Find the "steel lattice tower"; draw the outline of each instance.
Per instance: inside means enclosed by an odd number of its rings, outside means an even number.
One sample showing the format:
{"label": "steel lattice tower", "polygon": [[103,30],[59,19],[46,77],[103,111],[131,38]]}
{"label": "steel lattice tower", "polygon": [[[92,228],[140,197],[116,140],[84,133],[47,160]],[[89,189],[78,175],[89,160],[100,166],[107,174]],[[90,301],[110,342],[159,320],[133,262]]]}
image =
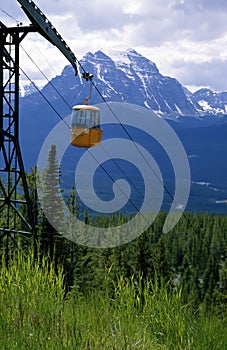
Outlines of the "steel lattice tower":
{"label": "steel lattice tower", "polygon": [[[25,173],[19,142],[19,55],[20,43],[29,32],[33,32],[37,30],[34,26],[24,27],[13,27],[9,28],[0,22],[0,118],[0,216],[0,237],[6,235],[14,240],[16,239],[18,234],[32,235],[34,228],[34,221],[29,194]],[[23,214],[21,209],[23,205]]]}

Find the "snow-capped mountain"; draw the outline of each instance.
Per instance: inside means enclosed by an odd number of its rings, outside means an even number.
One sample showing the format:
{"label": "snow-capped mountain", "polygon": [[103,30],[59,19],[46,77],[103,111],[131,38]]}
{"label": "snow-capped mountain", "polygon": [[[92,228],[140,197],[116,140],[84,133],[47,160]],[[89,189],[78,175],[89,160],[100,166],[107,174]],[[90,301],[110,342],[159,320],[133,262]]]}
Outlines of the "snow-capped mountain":
{"label": "snow-capped mountain", "polygon": [[211,91],[210,89],[201,89],[192,94],[190,98],[193,103],[197,103],[201,108],[201,113],[217,115],[215,114],[226,114],[227,112],[227,92],[219,92],[219,93]]}
{"label": "snow-capped mountain", "polygon": [[[227,113],[227,92],[215,93],[207,89],[202,89],[194,93],[190,92],[178,81],[174,78],[167,76],[163,76],[159,71],[155,63],[151,61],[132,49],[129,49],[124,52],[113,52],[108,55],[100,50],[94,53],[88,52],[82,59],[80,63],[84,70],[94,76],[93,81],[99,92],[93,88],[92,97],[92,103],[99,103],[103,102],[101,95],[107,100],[105,101],[133,103],[151,109],[161,116],[167,118],[173,118],[181,116],[195,116],[225,114]],[[89,96],[89,83],[85,83],[79,74],[76,78],[72,66],[66,66],[63,70],[62,74],[56,77],[41,90],[49,101],[58,100],[60,95],[72,105],[83,102],[84,98]],[[29,87],[26,92],[26,96],[30,94],[34,90]],[[35,98],[40,99],[40,95]]]}
{"label": "snow-capped mountain", "polygon": [[163,116],[188,115],[196,115],[197,111],[189,99],[185,95],[182,85],[175,79],[161,75],[155,64],[135,51],[131,49],[112,59],[99,50],[96,54],[89,53],[83,58],[82,63],[90,69],[98,81],[97,85],[107,100],[118,101],[123,101],[140,105],[148,108]]}
{"label": "snow-capped mountain", "polygon": [[[155,64],[135,51],[130,49],[123,53],[119,53],[112,58],[101,51],[93,53],[89,52],[84,56],[80,62],[83,68],[89,73],[94,75],[94,83],[102,95],[107,101],[131,103],[146,107],[165,117],[173,117],[183,115],[199,115],[200,106],[195,102],[193,103],[185,93],[184,87],[175,79],[161,74]],[[80,77],[75,77],[72,66],[66,66],[61,75],[56,77],[52,80],[52,84],[48,84],[44,87],[43,92],[48,99],[52,100],[58,98],[52,87],[53,84],[60,94],[72,104],[81,103],[85,97],[89,95],[89,84],[85,82],[81,83]],[[103,102],[98,92],[93,88],[92,97],[92,103],[98,103]]]}

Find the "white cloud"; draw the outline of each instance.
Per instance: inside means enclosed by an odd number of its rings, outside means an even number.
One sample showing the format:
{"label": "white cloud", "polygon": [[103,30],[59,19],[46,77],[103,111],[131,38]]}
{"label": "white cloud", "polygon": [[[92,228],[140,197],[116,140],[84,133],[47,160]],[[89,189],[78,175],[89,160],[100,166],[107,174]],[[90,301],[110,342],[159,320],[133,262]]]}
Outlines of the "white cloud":
{"label": "white cloud", "polygon": [[[225,80],[225,73],[227,65],[226,43],[227,35],[227,25],[226,16],[227,4],[226,0],[123,0],[110,0],[106,1],[100,0],[53,0],[35,0],[36,4],[46,15],[60,33],[79,59],[88,51],[118,49],[125,50],[130,46],[156,63],[161,73],[175,77],[183,84],[189,86],[208,86],[216,90],[227,90],[227,84]],[[23,45],[37,63],[45,72],[49,78],[56,75],[56,71],[60,74],[64,66],[68,63],[59,51],[48,43],[38,34],[29,34],[23,41]],[[7,25],[15,25],[14,18],[26,25],[29,21],[23,12],[18,1],[10,0],[0,6],[10,17],[1,11],[1,21]],[[37,79],[37,70],[27,57],[22,56],[22,63],[33,79]],[[43,53],[37,52],[33,44],[33,42]],[[46,60],[50,62],[49,66]]]}

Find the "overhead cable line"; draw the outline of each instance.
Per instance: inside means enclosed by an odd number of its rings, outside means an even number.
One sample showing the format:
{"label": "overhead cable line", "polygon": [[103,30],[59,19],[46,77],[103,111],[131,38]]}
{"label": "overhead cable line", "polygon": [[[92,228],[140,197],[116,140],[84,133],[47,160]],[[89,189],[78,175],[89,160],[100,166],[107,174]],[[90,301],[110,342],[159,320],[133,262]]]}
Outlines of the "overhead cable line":
{"label": "overhead cable line", "polygon": [[[45,73],[43,73],[43,72],[32,58],[22,46],[21,47],[24,52],[36,67],[39,71],[44,77],[52,87],[57,93],[60,97],[70,109],[71,111],[71,107],[65,99],[55,87],[53,83],[49,80]],[[112,161],[118,169],[125,177],[128,181],[130,183],[131,183],[134,188],[141,197],[143,197],[143,195],[136,185],[132,182],[126,173],[121,169],[119,165],[110,155],[103,146],[101,143],[101,147],[105,153]],[[33,85],[37,88],[38,92],[40,92],[47,102],[47,99],[38,87],[29,79]],[[102,167],[103,171],[107,174],[107,173],[104,167]],[[134,206],[134,207],[138,212],[139,210],[138,208]],[[100,163],[95,159],[97,162],[100,167]],[[52,108],[52,105],[49,101],[49,104]],[[111,179],[114,183],[114,180],[111,176]],[[91,152],[87,149],[89,152],[90,155],[91,153]],[[70,128],[68,124],[66,125]],[[124,195],[127,197],[125,193]],[[56,112],[55,108],[54,111]],[[132,203],[131,203],[131,204],[135,205]],[[91,90],[90,93],[91,95]]]}
{"label": "overhead cable line", "polygon": [[16,19],[6,11],[1,8],[0,9],[0,10],[10,18],[14,20],[17,24],[17,25],[21,24],[19,23],[21,22]]}
{"label": "overhead cable line", "polygon": [[[126,134],[132,142],[138,152],[142,157],[146,163],[160,183],[164,188],[166,192],[169,196],[170,198],[175,204],[177,206],[180,204],[176,202],[173,196],[166,186],[167,185],[164,185],[162,181],[158,175],[154,170],[151,165],[147,160],[146,158],[139,148],[136,142],[135,142],[130,134],[124,124],[122,124],[120,120],[114,110],[113,110],[108,102],[96,85],[95,85],[93,81],[92,80],[92,84],[110,111],[122,128]],[[84,73],[86,73],[85,69],[84,68],[80,62],[78,62],[80,66]]]}
{"label": "overhead cable line", "polygon": [[43,76],[55,91],[68,107],[71,111],[71,106],[69,104],[63,96],[56,88],[53,84],[48,78],[47,76],[40,68],[28,53],[22,46],[21,47],[23,51],[28,57],[36,67]]}
{"label": "overhead cable line", "polygon": [[[38,87],[29,77],[21,67],[20,68],[20,69],[33,86],[34,86],[41,95],[58,116],[65,124],[70,130],[70,127],[63,117],[60,114],[55,108],[45,95],[42,92]],[[104,167],[90,151],[87,147],[87,150],[92,157],[101,168],[104,172],[111,180],[114,184],[115,182],[115,181],[111,174],[107,171]],[[140,212],[140,210],[130,198],[128,200],[128,196],[127,195],[120,186],[119,186],[117,182],[116,185],[121,192],[125,197],[131,204],[137,212]],[[125,177],[129,179],[127,175],[126,175],[115,161],[113,158],[112,160]],[[103,146],[104,145],[101,145],[105,153],[109,156],[110,156]],[[135,185],[133,184],[137,191],[139,191]],[[141,215],[143,215],[142,212]],[[142,195],[140,192],[139,193]],[[146,219],[144,216],[143,217]]]}
{"label": "overhead cable line", "polygon": [[61,115],[52,104],[48,99],[43,93],[39,87],[32,81],[22,68],[20,66],[20,69],[22,72],[30,82],[41,95],[45,100],[48,104],[54,111],[58,116],[65,124],[69,129],[71,127],[68,124]]}

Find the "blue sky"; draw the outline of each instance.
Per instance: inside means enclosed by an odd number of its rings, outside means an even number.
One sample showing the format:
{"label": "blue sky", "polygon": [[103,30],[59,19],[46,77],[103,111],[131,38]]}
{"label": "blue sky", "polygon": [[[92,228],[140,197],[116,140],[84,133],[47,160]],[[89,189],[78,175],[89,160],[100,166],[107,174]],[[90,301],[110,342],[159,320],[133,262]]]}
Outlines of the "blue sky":
{"label": "blue sky", "polygon": [[[107,53],[113,50],[132,48],[156,63],[161,74],[175,77],[184,85],[193,91],[201,87],[208,87],[215,91],[227,91],[227,82],[226,78],[227,66],[227,23],[226,19],[227,7],[227,0],[141,0],[110,0],[106,1],[100,0],[35,0],[35,2],[53,24],[79,59],[88,51],[94,52],[100,49]],[[46,75],[50,78],[59,74],[68,63],[62,54],[36,33],[27,36],[23,41],[22,46],[36,62]],[[0,5],[0,20],[8,26],[14,26],[17,20],[27,25],[29,21],[16,0],[8,0]],[[21,66],[31,78],[41,84],[43,83],[43,78],[29,59],[22,53]]]}

